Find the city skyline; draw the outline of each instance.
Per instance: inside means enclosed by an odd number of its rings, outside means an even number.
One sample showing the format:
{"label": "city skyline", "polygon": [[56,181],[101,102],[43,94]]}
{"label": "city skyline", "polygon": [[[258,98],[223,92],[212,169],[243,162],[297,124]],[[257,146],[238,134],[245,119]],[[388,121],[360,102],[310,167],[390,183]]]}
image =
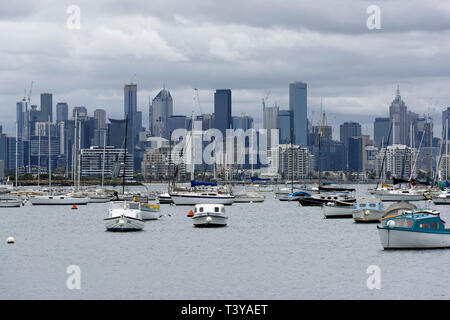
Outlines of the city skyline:
{"label": "city skyline", "polygon": [[[170,1],[151,3],[136,3],[132,10],[124,10],[118,2],[78,2],[81,13],[81,29],[72,31],[66,27],[68,2],[46,4],[24,1],[10,5],[0,18],[0,37],[9,43],[0,53],[8,68],[1,69],[0,104],[6,118],[15,118],[13,107],[23,96],[23,90],[33,81],[32,104],[38,104],[40,93],[53,92],[53,104],[62,101],[72,106],[85,105],[89,110],[104,109],[113,118],[121,118],[123,107],[122,85],[132,80],[139,85],[137,109],[143,112],[143,124],[148,123],[148,98],[156,95],[164,85],[169,88],[174,101],[174,114],[191,114],[194,88],[198,88],[203,113],[212,113],[215,88],[230,88],[233,93],[233,114],[247,113],[254,118],[255,127],[262,127],[261,99],[270,91],[267,107],[276,103],[284,110],[289,108],[288,82],[303,81],[308,84],[308,117],[314,125],[320,123],[321,100],[336,139],[339,124],[345,122],[348,114],[352,114],[352,120],[361,123],[363,133],[373,135],[373,118],[387,115],[398,83],[409,110],[430,113],[434,119],[436,136],[440,133],[442,111],[450,102],[446,88],[449,84],[448,52],[445,38],[449,31],[449,4],[437,3],[433,6],[416,1],[379,2],[383,27],[379,30],[369,30],[366,25],[368,3],[364,1],[335,4],[331,1],[323,1],[319,4],[288,2],[281,6],[256,6],[253,1],[242,3],[233,1],[212,9],[205,0],[186,5]],[[14,134],[14,124],[9,121],[3,124],[5,133]],[[16,30],[14,38],[10,38],[7,30]]]}

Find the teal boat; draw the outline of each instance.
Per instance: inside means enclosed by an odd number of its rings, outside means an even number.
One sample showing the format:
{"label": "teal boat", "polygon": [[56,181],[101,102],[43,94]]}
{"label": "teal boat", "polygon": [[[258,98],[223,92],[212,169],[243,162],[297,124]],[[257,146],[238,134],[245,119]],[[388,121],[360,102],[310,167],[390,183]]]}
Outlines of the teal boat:
{"label": "teal boat", "polygon": [[450,248],[450,229],[445,229],[445,222],[441,219],[438,211],[427,209],[417,209],[419,210],[407,211],[403,214],[399,215],[388,216],[381,219],[381,224],[377,226],[381,243],[384,249],[415,249],[438,248]]}

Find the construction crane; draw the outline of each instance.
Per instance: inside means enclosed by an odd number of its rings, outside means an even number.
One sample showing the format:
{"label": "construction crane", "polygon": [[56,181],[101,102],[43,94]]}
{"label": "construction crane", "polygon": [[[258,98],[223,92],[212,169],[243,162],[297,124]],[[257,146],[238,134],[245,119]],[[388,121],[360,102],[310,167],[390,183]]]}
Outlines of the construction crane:
{"label": "construction crane", "polygon": [[267,101],[271,92],[270,90],[269,90],[266,95],[262,100],[263,110],[265,110],[266,104]]}
{"label": "construction crane", "polygon": [[28,105],[30,106],[31,109],[31,98],[33,83],[33,81],[31,81],[30,87],[27,98],[28,101]]}
{"label": "construction crane", "polygon": [[195,102],[195,99],[197,103],[196,103],[199,109],[201,115],[203,115],[202,109],[200,103],[199,95],[198,90],[198,88],[194,88],[195,93],[194,100]]}

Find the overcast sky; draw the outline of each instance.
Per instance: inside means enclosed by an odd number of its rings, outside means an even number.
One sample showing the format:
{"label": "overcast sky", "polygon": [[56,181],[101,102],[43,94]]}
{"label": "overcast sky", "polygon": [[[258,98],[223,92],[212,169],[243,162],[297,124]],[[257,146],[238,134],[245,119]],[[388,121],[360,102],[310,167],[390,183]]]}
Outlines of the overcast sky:
{"label": "overcast sky", "polygon": [[[31,102],[38,105],[40,92],[53,92],[53,102],[68,102],[70,112],[73,106],[85,105],[91,116],[96,108],[106,108],[108,117],[123,118],[123,85],[131,81],[138,84],[138,109],[144,113],[144,126],[148,128],[148,101],[164,86],[171,91],[174,102],[174,114],[213,113],[213,93],[216,88],[232,88],[233,114],[247,113],[253,116],[258,127],[262,122],[262,99],[270,89],[268,105],[276,103],[282,108],[288,108],[288,87],[290,82],[303,81],[308,83],[308,116],[315,124],[320,121],[320,100],[327,117],[327,123],[336,126],[347,120],[360,121],[364,133],[372,135],[374,117],[388,115],[389,105],[394,98],[397,83],[409,110],[422,114],[431,114],[435,121],[435,136],[440,136],[441,112],[450,102],[450,1],[395,0],[383,1],[343,0],[281,1],[248,0],[206,1],[202,0],[92,1],[1,1],[0,22],[0,105],[2,116],[0,122],[7,133],[14,134],[15,103],[23,98],[25,89],[34,81]],[[370,15],[366,12],[368,5],[377,5],[381,10],[381,29],[370,30],[366,23]],[[78,5],[81,11],[81,29],[71,29],[66,26],[71,15],[66,12],[69,5]],[[193,102],[194,88],[199,88],[200,107]],[[338,130],[334,129],[334,137],[339,138]]]}

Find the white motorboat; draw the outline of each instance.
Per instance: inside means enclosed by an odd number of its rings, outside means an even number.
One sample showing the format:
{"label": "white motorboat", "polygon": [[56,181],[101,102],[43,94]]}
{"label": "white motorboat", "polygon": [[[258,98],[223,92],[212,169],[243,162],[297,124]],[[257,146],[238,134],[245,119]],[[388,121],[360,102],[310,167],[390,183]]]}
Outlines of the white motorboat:
{"label": "white motorboat", "polygon": [[385,212],[385,208],[383,203],[380,199],[376,198],[364,198],[356,201],[356,208],[353,210],[352,215],[355,222],[379,222]]}
{"label": "white motorboat", "polygon": [[193,218],[192,216],[194,227],[222,227],[227,225],[228,218],[225,213],[225,208],[223,204],[198,204],[195,206]]}
{"label": "white motorboat", "polygon": [[169,193],[169,194],[175,205],[185,205],[208,204],[217,204],[230,205],[234,202],[235,198],[231,193],[227,191],[223,191],[216,187],[198,187],[189,189],[188,191],[173,191]]}
{"label": "white motorboat", "polygon": [[445,205],[450,204],[450,192],[447,190],[443,190],[439,195],[432,198],[433,203],[436,205]]}
{"label": "white motorboat", "polygon": [[112,200],[112,196],[105,194],[90,194],[88,195],[89,199],[89,203],[104,203],[109,202]]}
{"label": "white motorboat", "polygon": [[104,219],[105,226],[107,231],[136,231],[144,229],[144,223],[141,210],[140,203],[136,202],[123,201],[121,202],[111,202],[110,207],[108,211],[108,217]]}
{"label": "white motorboat", "polygon": [[446,248],[450,247],[450,229],[446,229],[444,221],[440,219],[439,214],[436,210],[413,210],[400,215],[383,218],[380,225],[377,225],[381,244],[384,249],[416,249],[439,248]]}
{"label": "white motorboat", "polygon": [[378,198],[383,201],[420,201],[425,200],[425,195],[427,191],[426,189],[416,188],[401,189],[387,188],[380,188],[375,190],[370,191],[370,193]]}
{"label": "white motorboat", "polygon": [[29,200],[34,205],[85,205],[89,202],[89,198],[83,198],[73,197],[65,195],[46,195],[42,196],[31,196]]}
{"label": "white motorboat", "polygon": [[264,202],[265,198],[265,196],[260,194],[261,193],[248,191],[243,193],[233,195],[235,196],[234,203],[251,203]]}
{"label": "white motorboat", "polygon": [[142,217],[143,220],[157,220],[160,216],[160,205],[158,204],[144,203],[141,202],[140,205],[141,205]]}
{"label": "white motorboat", "polygon": [[174,203],[169,193],[163,193],[158,195],[157,199],[160,204],[172,204]]}
{"label": "white motorboat", "polygon": [[329,219],[334,218],[352,218],[352,213],[353,211],[356,207],[355,203],[351,203],[336,201],[338,202],[329,202],[322,205],[322,212],[325,218]]}
{"label": "white motorboat", "polygon": [[3,198],[1,199],[0,200],[0,208],[4,208],[19,207],[23,204],[23,200],[19,199],[7,198]]}

